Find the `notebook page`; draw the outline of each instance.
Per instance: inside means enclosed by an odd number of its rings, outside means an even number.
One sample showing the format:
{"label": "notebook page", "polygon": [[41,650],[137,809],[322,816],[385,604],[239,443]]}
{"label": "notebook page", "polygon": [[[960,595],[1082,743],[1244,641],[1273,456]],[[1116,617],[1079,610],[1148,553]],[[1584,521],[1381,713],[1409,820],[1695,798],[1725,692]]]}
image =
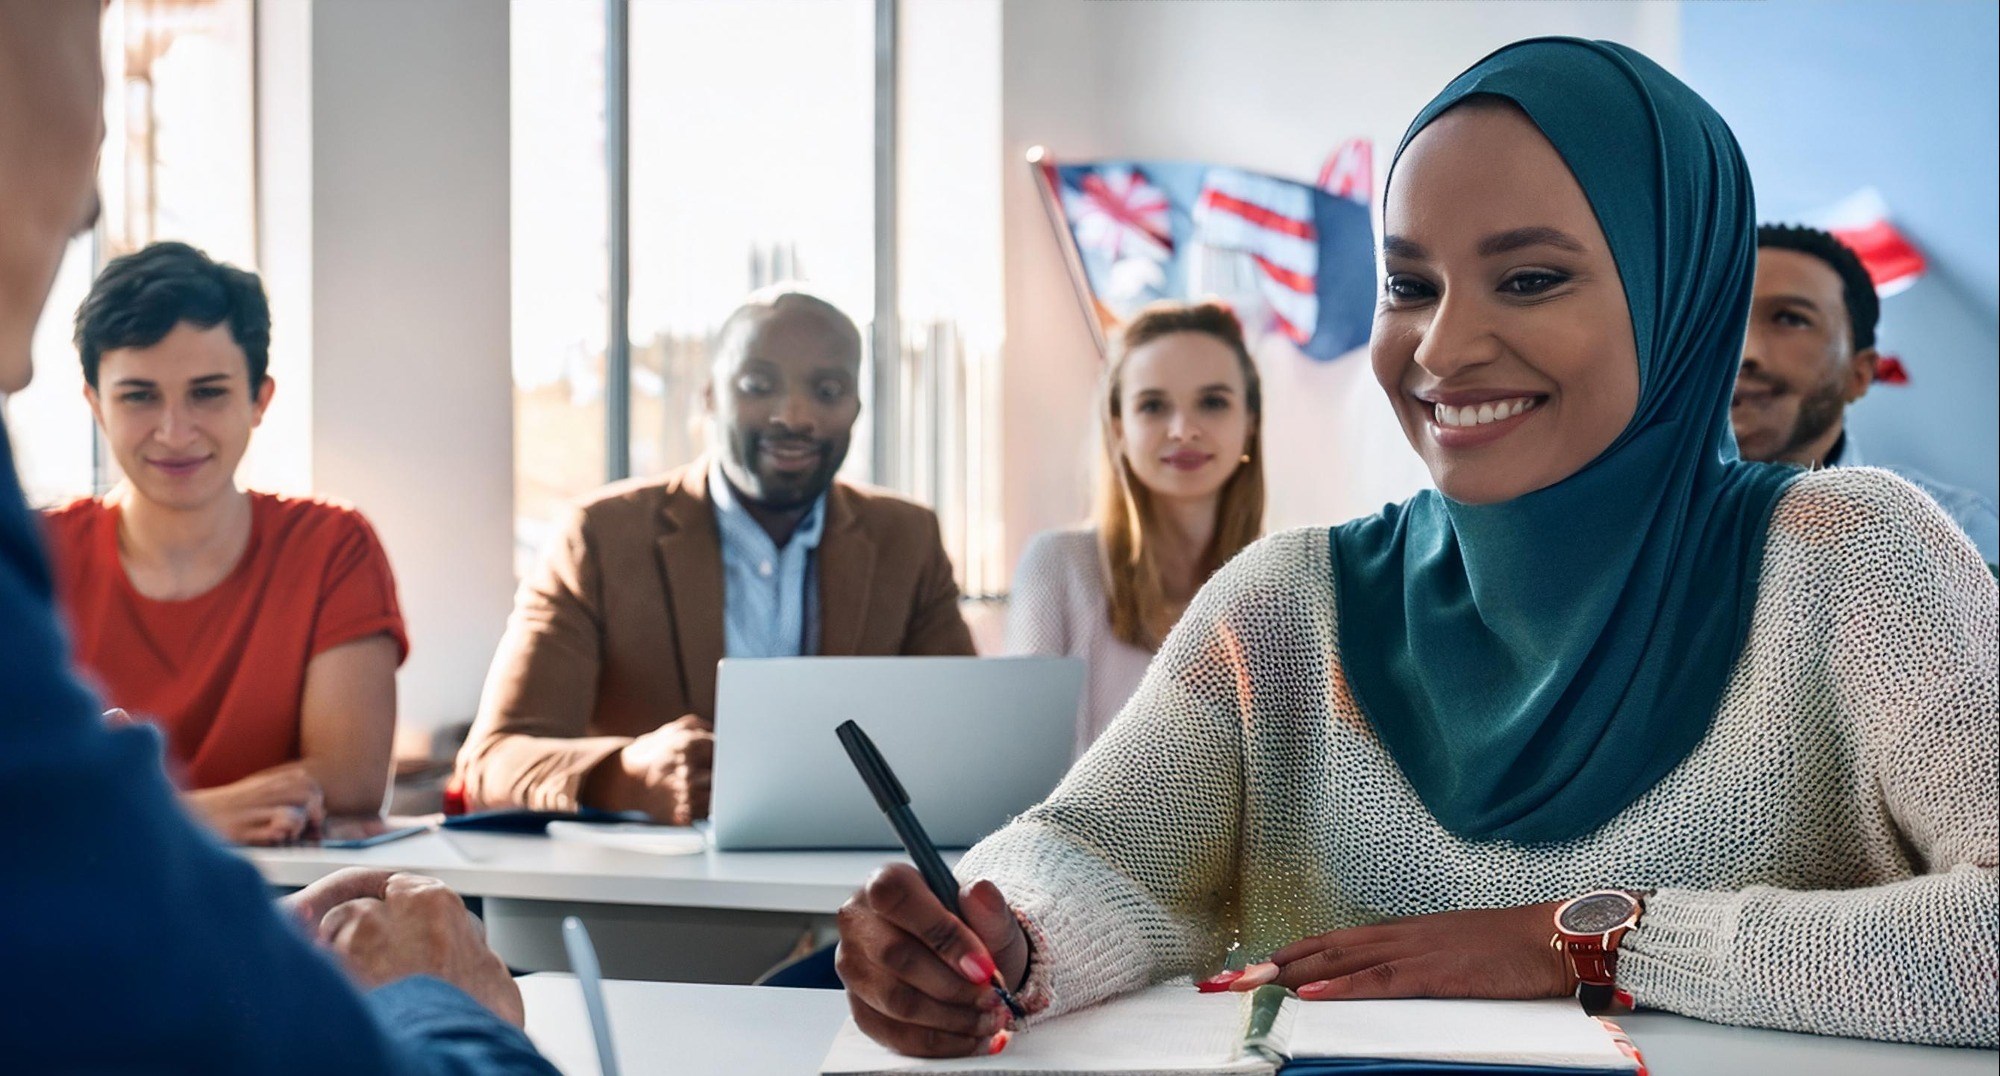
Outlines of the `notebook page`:
{"label": "notebook page", "polygon": [[925,1060],[899,1056],[867,1038],[850,1019],[844,1023],[820,1068],[823,1076],[875,1073],[1023,1073],[1158,1074],[1195,1073],[1262,1074],[1274,1072],[1273,1064],[1255,1057],[1236,1059],[1244,1027],[1246,994],[1198,994],[1184,978],[1035,1024],[1017,1034],[1001,1055],[943,1060]]}
{"label": "notebook page", "polygon": [[1292,1030],[1290,1055],[1295,1059],[1352,1057],[1391,1060],[1414,1060],[1605,1069],[1635,1069],[1598,1021],[1583,1012],[1572,998],[1533,1000],[1418,999],[1299,1002]]}

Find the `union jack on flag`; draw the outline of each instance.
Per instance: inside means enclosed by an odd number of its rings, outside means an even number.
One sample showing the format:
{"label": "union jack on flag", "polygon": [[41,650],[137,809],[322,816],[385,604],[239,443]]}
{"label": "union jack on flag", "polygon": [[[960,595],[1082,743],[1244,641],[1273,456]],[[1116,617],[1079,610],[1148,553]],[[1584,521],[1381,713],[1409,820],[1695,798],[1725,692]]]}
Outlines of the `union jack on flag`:
{"label": "union jack on flag", "polygon": [[1097,315],[1092,328],[1101,335],[1155,300],[1218,297],[1233,306],[1252,338],[1277,333],[1311,358],[1329,360],[1365,344],[1372,316],[1375,282],[1366,142],[1346,144],[1336,153],[1342,197],[1308,184],[1237,169],[1190,162],[1114,160],[1058,165],[1039,150],[1030,155],[1079,291]]}
{"label": "union jack on flag", "polygon": [[1148,181],[1139,168],[1114,166],[1082,176],[1076,186],[1062,188],[1064,210],[1073,224],[1077,243],[1083,248],[1099,252],[1114,260],[1136,255],[1163,262],[1173,254],[1173,241],[1168,214],[1169,202],[1165,194]]}

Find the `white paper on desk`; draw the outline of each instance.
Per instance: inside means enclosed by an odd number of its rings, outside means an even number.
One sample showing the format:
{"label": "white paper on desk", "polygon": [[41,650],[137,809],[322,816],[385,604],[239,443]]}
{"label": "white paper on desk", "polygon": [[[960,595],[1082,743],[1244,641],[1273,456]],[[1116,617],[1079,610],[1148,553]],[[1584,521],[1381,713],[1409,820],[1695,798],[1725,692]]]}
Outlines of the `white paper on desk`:
{"label": "white paper on desk", "polygon": [[821,1067],[822,1076],[854,1076],[877,1073],[1074,1073],[1173,1076],[1180,1074],[1265,1074],[1275,1072],[1274,1064],[1256,1057],[1238,1058],[1246,1020],[1245,994],[1200,994],[1185,980],[1179,980],[1035,1024],[1016,1034],[1001,1055],[939,1060],[915,1059],[896,1054],[868,1039],[849,1017],[837,1035]]}
{"label": "white paper on desk", "polygon": [[547,823],[547,835],[553,839],[581,842],[651,854],[674,856],[697,854],[706,849],[706,838],[701,832],[691,827],[662,826],[643,823],[594,823],[556,820]]}
{"label": "white paper on desk", "polygon": [[1632,1070],[1636,1064],[1620,1050],[1600,1022],[1582,1011],[1574,999],[1553,998],[1537,1000],[1425,999],[1296,1002],[1288,1054],[1295,1059],[1340,1057]]}

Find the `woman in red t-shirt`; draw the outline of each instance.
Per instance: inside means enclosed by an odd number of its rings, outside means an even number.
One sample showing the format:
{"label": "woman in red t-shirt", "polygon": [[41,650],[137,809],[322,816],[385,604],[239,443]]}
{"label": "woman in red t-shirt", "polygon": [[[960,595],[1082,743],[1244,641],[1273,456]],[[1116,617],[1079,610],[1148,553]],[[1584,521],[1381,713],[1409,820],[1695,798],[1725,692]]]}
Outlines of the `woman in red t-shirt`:
{"label": "woman in red t-shirt", "polygon": [[90,406],[126,478],[101,498],[80,499],[45,512],[59,600],[70,622],[77,661],[97,682],[108,704],[162,727],[170,766],[190,807],[236,843],[277,843],[297,837],[326,814],[373,815],[383,807],[395,717],[395,672],[408,649],[387,557],[367,522],[353,508],[238,489],[233,475],[275,392],[267,366],[270,315],[258,278],[178,243],[159,243],[109,264],[78,312],[76,334]]}

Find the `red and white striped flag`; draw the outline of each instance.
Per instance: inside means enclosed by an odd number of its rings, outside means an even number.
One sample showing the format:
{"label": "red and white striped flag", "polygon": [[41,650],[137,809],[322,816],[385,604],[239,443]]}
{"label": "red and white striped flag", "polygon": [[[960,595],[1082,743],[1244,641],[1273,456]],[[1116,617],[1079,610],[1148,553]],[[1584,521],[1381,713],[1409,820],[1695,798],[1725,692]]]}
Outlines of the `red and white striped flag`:
{"label": "red and white striped flag", "polygon": [[1373,186],[1372,143],[1371,139],[1356,137],[1341,143],[1329,156],[1322,167],[1318,180],[1319,187],[1332,194],[1367,206],[1372,203]]}
{"label": "red and white striped flag", "polygon": [[1280,332],[1302,347],[1311,339],[1318,321],[1317,281],[1319,246],[1311,189],[1301,184],[1233,169],[1211,168],[1193,212],[1195,231],[1201,246],[1246,254],[1257,269],[1259,290],[1270,307]]}
{"label": "red and white striped flag", "polygon": [[1921,251],[1892,224],[1885,200],[1873,187],[1862,190],[1808,218],[1808,222],[1831,233],[1854,250],[1869,273],[1879,295],[1887,297],[1907,289],[1924,273],[1927,263]]}

